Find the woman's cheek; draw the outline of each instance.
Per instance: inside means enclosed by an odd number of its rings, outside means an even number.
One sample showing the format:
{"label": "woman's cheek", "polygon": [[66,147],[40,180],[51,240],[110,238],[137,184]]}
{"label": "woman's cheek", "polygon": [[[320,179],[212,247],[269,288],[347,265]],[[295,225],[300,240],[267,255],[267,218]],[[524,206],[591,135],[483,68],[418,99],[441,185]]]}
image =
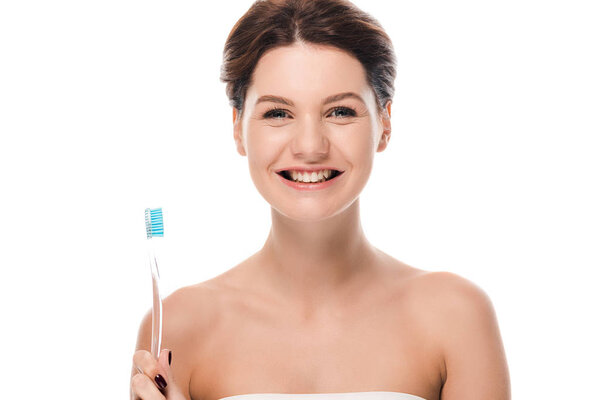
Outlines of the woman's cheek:
{"label": "woman's cheek", "polygon": [[336,140],[343,143],[343,148],[345,148],[348,153],[353,155],[353,158],[363,159],[365,157],[372,158],[372,152],[374,152],[374,142],[370,127],[362,126],[358,124],[347,125],[347,130],[339,129],[336,133]]}
{"label": "woman's cheek", "polygon": [[275,128],[270,127],[266,130],[254,131],[247,136],[247,151],[248,161],[252,171],[263,175],[269,168],[273,168],[277,162],[285,143],[283,135]]}

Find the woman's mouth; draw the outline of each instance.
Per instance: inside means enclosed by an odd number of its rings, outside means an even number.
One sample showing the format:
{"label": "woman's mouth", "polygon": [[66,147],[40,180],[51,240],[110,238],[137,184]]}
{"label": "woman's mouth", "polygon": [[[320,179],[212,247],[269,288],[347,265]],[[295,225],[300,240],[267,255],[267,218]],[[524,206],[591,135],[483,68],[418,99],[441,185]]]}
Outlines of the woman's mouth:
{"label": "woman's mouth", "polygon": [[288,170],[284,170],[277,173],[286,179],[294,182],[305,183],[319,183],[327,181],[332,179],[341,174],[342,172],[337,170],[329,169],[322,169],[324,170],[312,171],[306,171]]}
{"label": "woman's mouth", "polygon": [[329,186],[335,182],[337,178],[345,172],[333,169],[310,170],[312,171],[291,169],[289,170],[282,170],[277,172],[277,173],[285,184],[293,188],[301,190],[307,190],[322,189]]}

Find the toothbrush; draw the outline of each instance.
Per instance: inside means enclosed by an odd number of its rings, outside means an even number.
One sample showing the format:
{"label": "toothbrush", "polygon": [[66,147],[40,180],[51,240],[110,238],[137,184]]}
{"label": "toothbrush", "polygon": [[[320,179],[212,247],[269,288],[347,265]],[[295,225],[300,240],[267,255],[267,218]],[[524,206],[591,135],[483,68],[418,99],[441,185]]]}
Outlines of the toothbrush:
{"label": "toothbrush", "polygon": [[151,353],[155,359],[158,359],[160,351],[162,335],[162,300],[159,289],[159,272],[155,253],[154,249],[153,238],[164,237],[164,228],[162,212],[162,208],[153,209],[145,208],[145,218],[147,239],[148,260],[151,271],[152,278],[153,292],[152,319],[152,332]]}

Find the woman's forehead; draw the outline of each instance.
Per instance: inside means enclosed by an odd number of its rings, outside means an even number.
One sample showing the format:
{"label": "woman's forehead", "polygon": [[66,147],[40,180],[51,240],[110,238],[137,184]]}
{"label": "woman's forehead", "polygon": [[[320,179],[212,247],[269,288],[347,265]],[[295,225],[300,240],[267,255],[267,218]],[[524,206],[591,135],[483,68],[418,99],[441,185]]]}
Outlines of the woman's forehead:
{"label": "woman's forehead", "polygon": [[370,92],[364,68],[358,60],[343,50],[328,46],[323,46],[301,43],[296,43],[290,46],[279,47],[266,52],[257,63],[247,94],[247,101],[252,97],[258,98],[267,95],[272,95],[288,97],[313,97],[315,101],[337,93],[353,92],[358,94],[362,97],[367,96]]}

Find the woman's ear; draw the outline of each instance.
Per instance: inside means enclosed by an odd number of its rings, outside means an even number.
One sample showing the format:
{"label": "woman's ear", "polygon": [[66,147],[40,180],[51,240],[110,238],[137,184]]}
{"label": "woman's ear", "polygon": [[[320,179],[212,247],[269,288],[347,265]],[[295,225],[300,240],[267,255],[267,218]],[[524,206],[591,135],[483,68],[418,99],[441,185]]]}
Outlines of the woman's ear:
{"label": "woman's ear", "polygon": [[381,113],[380,120],[381,125],[382,129],[382,133],[377,147],[377,152],[381,152],[386,148],[391,136],[391,100],[386,103],[386,105]]}
{"label": "woman's ear", "polygon": [[233,106],[233,133],[234,139],[238,153],[243,156],[246,156],[246,152],[244,146],[242,132],[242,120],[240,112]]}

